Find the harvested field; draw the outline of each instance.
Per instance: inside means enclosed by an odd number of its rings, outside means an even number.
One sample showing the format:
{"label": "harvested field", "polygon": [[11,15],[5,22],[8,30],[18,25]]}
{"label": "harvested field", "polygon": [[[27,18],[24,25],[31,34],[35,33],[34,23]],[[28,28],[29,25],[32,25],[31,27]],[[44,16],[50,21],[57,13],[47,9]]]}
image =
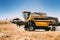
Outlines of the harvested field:
{"label": "harvested field", "polygon": [[58,31],[53,32],[55,31],[48,31],[44,32],[46,31],[42,32],[38,31],[37,32],[35,31],[33,32],[23,31],[19,29],[21,28],[17,27],[18,26],[7,21],[3,21],[1,22],[0,23],[0,40],[60,40],[60,32]]}

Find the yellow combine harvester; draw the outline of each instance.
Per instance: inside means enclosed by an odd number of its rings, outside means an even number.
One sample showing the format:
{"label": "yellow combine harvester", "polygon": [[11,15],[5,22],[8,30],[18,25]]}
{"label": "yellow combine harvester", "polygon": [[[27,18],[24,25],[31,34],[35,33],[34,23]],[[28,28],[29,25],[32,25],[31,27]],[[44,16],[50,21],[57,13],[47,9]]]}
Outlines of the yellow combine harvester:
{"label": "yellow combine harvester", "polygon": [[58,24],[58,18],[46,16],[48,15],[45,13],[40,12],[40,13],[33,12],[35,13],[33,13],[25,11],[24,10],[23,14],[25,21],[25,22],[20,20],[20,19],[17,18],[12,21],[11,22],[16,24],[20,26],[23,25],[25,25],[24,29],[25,27],[25,30],[34,31],[36,29],[45,29],[47,31],[52,30],[50,31],[55,31],[56,29],[55,25],[56,26],[59,26],[60,24],[59,22]]}
{"label": "yellow combine harvester", "polygon": [[33,13],[25,11],[23,13],[25,19],[27,23],[26,23],[24,28],[26,29],[24,30],[34,31],[36,29],[45,29],[47,31],[51,30],[54,31],[56,30],[55,26],[58,26],[58,19],[54,17],[49,17],[44,13],[35,13],[37,12]]}

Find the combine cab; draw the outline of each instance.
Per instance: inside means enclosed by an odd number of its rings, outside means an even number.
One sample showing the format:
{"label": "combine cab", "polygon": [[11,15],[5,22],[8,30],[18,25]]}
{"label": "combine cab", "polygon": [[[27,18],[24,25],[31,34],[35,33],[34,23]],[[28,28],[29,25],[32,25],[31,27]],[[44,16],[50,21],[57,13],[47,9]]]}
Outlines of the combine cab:
{"label": "combine cab", "polygon": [[[58,19],[54,17],[50,17],[46,15],[48,14],[42,13],[35,13],[37,12],[33,13],[25,11],[23,13],[24,17],[27,22],[25,25],[25,30],[34,31],[36,29],[45,29],[47,31],[51,30],[54,31],[56,30],[55,26],[58,26]],[[50,28],[50,26],[51,26],[51,27]]]}

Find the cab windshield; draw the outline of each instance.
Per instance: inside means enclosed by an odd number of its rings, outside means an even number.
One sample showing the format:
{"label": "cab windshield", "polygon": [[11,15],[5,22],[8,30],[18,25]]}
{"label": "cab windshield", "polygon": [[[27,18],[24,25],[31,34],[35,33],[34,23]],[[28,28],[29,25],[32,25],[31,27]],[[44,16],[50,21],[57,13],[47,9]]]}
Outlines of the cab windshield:
{"label": "cab windshield", "polygon": [[28,19],[30,15],[30,12],[23,12],[23,15],[25,19]]}

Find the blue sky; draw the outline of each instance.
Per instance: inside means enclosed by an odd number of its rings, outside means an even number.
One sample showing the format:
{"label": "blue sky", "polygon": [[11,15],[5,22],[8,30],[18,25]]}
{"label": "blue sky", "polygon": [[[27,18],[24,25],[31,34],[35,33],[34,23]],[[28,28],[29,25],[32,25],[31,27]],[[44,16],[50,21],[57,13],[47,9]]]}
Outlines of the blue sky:
{"label": "blue sky", "polygon": [[36,12],[43,12],[47,13],[48,16],[58,17],[60,20],[60,0],[0,0],[0,20],[3,19],[9,18],[7,19],[11,18],[20,17],[18,18],[23,19],[22,14],[23,11],[27,11]]}

